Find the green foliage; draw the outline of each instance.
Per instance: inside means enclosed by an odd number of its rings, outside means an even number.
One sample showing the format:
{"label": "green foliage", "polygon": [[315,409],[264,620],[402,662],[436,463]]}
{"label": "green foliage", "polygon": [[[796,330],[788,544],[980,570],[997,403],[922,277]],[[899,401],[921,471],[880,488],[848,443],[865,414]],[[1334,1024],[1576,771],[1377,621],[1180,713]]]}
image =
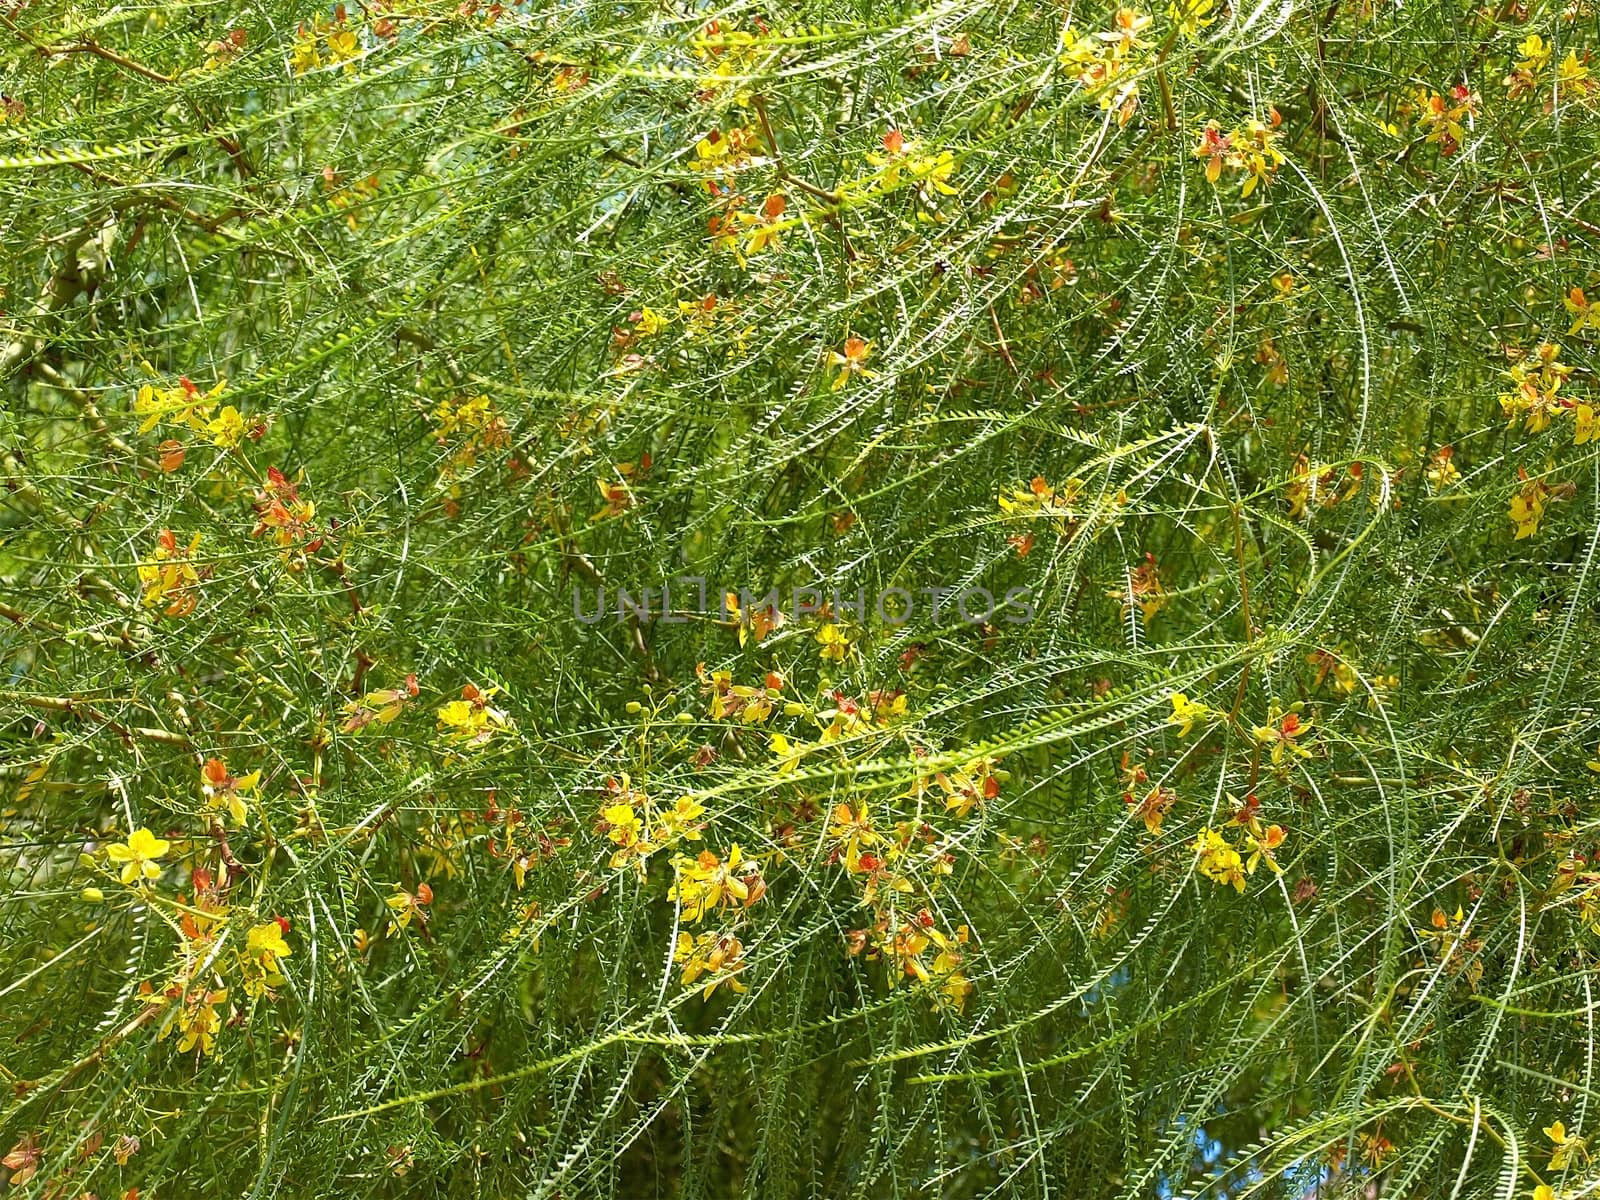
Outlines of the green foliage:
{"label": "green foliage", "polygon": [[[1593,5],[1194,3],[1159,12],[965,3],[766,6],[197,3],[130,8],[22,0],[0,8],[0,483],[2,1150],[12,1193],[45,1196],[1211,1196],[1590,1195],[1600,911],[1596,617],[1600,299],[1600,28]],[[654,591],[653,611],[590,620],[600,590]],[[1018,602],[971,620],[954,597],[977,587]],[[800,588],[832,607],[771,621]]]}

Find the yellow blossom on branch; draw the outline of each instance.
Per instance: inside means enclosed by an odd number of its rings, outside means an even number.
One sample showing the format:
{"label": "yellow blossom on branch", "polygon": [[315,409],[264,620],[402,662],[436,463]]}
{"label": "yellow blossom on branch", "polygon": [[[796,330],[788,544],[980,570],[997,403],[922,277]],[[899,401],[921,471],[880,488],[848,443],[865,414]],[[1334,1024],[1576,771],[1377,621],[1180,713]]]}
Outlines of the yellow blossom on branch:
{"label": "yellow blossom on branch", "polygon": [[1204,877],[1222,885],[1232,885],[1238,892],[1244,893],[1246,884],[1243,860],[1235,847],[1218,831],[1207,827],[1202,830],[1190,847],[1196,855],[1196,868]]}
{"label": "yellow blossom on branch", "polygon": [[231,819],[236,826],[242,826],[246,822],[247,810],[244,794],[254,792],[259,785],[260,771],[255,771],[241,777],[234,777],[229,774],[224,760],[210,757],[201,768],[200,789],[208,809],[219,811]]}
{"label": "yellow blossom on branch", "polygon": [[877,373],[865,366],[871,355],[871,343],[859,337],[850,336],[839,351],[830,351],[829,363],[838,370],[831,387],[836,391],[844,388],[852,376],[865,380],[876,377]]}
{"label": "yellow blossom on branch", "polygon": [[481,690],[472,684],[463,686],[461,698],[447,703],[437,711],[437,728],[448,743],[470,748],[482,747],[498,735],[514,730],[515,725],[511,718],[501,709],[492,706],[488,703],[500,690],[496,686]]}
{"label": "yellow blossom on branch", "polygon": [[672,862],[677,879],[667,894],[667,899],[678,901],[684,921],[696,923],[721,906],[748,907],[765,895],[766,886],[757,863],[744,857],[740,846],[733,844],[725,861],[709,850],[704,850],[695,858],[680,856]]}
{"label": "yellow blossom on branch", "polygon": [[246,946],[241,955],[241,968],[244,976],[246,993],[253,999],[260,999],[271,989],[281,985],[284,981],[279,965],[280,960],[291,955],[292,950],[284,939],[286,921],[278,919],[253,926],[246,935]]}
{"label": "yellow blossom on branch", "polygon": [[108,846],[106,852],[110,862],[123,864],[120,877],[122,883],[131,884],[137,881],[154,880],[160,876],[162,869],[158,862],[170,851],[170,842],[155,836],[148,828],[140,827],[130,833],[126,841]]}
{"label": "yellow blossom on branch", "polygon": [[718,987],[726,984],[734,993],[743,993],[748,989],[736,976],[745,969],[743,945],[738,938],[730,934],[703,933],[697,936],[685,931],[680,933],[674,948],[673,959],[681,968],[683,986],[695,986],[703,975],[709,978],[701,992],[702,999],[709,999]]}
{"label": "yellow blossom on branch", "polygon": [[186,377],[181,377],[176,387],[162,389],[146,383],[137,390],[134,407],[135,413],[144,418],[138,430],[140,434],[148,433],[162,423],[180,424],[202,433],[208,432],[208,425],[218,397],[226,390],[227,380],[220,377],[209,391],[203,392]]}
{"label": "yellow blossom on branch", "polygon": [[201,540],[201,534],[196,533],[186,548],[179,546],[175,534],[169,529],[163,529],[158,536],[153,557],[138,566],[138,577],[143,587],[142,604],[149,609],[166,603],[165,615],[175,617],[189,615],[197,605],[201,576],[191,559]]}
{"label": "yellow blossom on branch", "polygon": [[1185,693],[1175,692],[1169,697],[1173,710],[1166,723],[1179,726],[1178,733],[1180,737],[1187,737],[1197,725],[1208,725],[1214,722],[1220,714],[1203,703],[1192,701]]}

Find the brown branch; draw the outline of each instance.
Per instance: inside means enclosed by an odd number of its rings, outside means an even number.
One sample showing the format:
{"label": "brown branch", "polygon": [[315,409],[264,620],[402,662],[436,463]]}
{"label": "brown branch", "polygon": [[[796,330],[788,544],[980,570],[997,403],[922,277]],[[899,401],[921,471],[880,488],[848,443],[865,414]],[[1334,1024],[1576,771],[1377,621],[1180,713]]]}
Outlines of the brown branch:
{"label": "brown branch", "polygon": [[752,99],[764,137],[772,153],[776,172],[779,179],[824,202],[830,206],[826,216],[840,236],[843,250],[848,260],[854,262],[859,257],[850,240],[839,209],[842,203],[839,195],[789,171],[771,123],[764,96],[754,95]]}
{"label": "brown branch", "polygon": [[230,887],[233,875],[243,875],[248,873],[248,869],[236,859],[231,849],[226,830],[220,820],[212,819],[209,831],[216,842],[220,860],[228,870]]}
{"label": "brown branch", "polygon": [[[115,206],[124,209],[139,204],[154,204],[212,233],[216,232],[224,220],[233,213],[220,218],[212,218],[187,207],[172,197],[154,191],[140,191]],[[69,163],[68,165],[99,183],[132,191],[140,186],[84,163]]]}
{"label": "brown branch", "polygon": [[[92,40],[86,40],[82,42],[54,45],[33,43],[39,54],[44,57],[62,56],[77,54],[89,54],[106,60],[153,81],[172,85],[174,79],[115,52]],[[14,32],[23,32],[13,25]]]}
{"label": "brown branch", "polygon": [[987,305],[992,325],[998,339],[1000,353],[1014,374],[1020,374],[1019,369],[1013,357],[993,304]]}
{"label": "brown branch", "polygon": [[73,697],[43,696],[9,693],[9,698],[27,707],[85,717],[98,722],[115,732],[130,745],[135,739],[184,748],[191,748],[191,742],[185,735],[168,730],[148,727],[125,726],[115,721],[84,700]]}
{"label": "brown branch", "polygon": [[31,368],[34,375],[71,398],[81,410],[87,423],[109,448],[118,454],[153,469],[158,465],[152,460],[144,459],[130,446],[118,436],[100,412],[91,395],[68,380],[46,362],[36,361]]}

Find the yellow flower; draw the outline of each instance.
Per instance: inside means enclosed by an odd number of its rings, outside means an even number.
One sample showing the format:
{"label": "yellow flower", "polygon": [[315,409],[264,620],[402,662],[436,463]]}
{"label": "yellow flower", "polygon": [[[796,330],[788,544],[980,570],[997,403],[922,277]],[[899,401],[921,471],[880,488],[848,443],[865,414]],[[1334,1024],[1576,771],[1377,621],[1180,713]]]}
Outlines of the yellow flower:
{"label": "yellow flower", "polygon": [[182,377],[177,388],[157,388],[147,383],[139,388],[135,400],[135,414],[145,417],[139,428],[140,434],[148,433],[164,421],[176,424],[184,424],[198,432],[205,432],[217,398],[226,389],[226,378],[220,378],[208,392],[203,393],[186,377]]}
{"label": "yellow flower", "polygon": [[838,624],[830,622],[822,625],[815,635],[816,642],[821,648],[819,653],[822,660],[841,661],[846,657],[852,643]]}
{"label": "yellow flower", "polygon": [[1168,18],[1174,22],[1181,36],[1190,40],[1197,39],[1201,30],[1213,23],[1216,18],[1210,15],[1214,7],[1214,0],[1183,0],[1182,4],[1175,2],[1170,5],[1167,11]]}
{"label": "yellow flower", "polygon": [[143,586],[142,605],[150,609],[168,601],[165,612],[167,616],[180,617],[191,613],[197,605],[201,575],[191,560],[202,537],[197,532],[186,548],[180,547],[174,533],[164,528],[158,536],[156,549],[152,558],[137,567],[138,578]]}
{"label": "yellow flower", "polygon": [[462,698],[445,704],[437,712],[437,728],[447,741],[468,747],[478,747],[484,745],[497,735],[515,728],[514,721],[502,710],[491,706],[487,703],[499,690],[495,685],[483,690],[467,683],[462,690]]}
{"label": "yellow flower", "polygon": [[396,894],[386,898],[385,902],[392,912],[388,930],[391,935],[408,928],[413,918],[425,924],[427,919],[423,907],[431,903],[433,896],[432,888],[426,882],[418,883],[415,893],[406,891],[403,886],[395,884]]}
{"label": "yellow flower", "polygon": [[921,198],[931,207],[935,204],[937,195],[958,195],[958,190],[948,182],[956,168],[952,152],[946,150],[933,155],[914,156],[907,164],[908,172],[918,181]]}
{"label": "yellow flower", "polygon": [[1129,819],[1140,819],[1151,836],[1157,836],[1161,834],[1165,817],[1179,797],[1175,791],[1161,786],[1152,786],[1141,799],[1132,792],[1125,793],[1123,799],[1127,806]]}
{"label": "yellow flower", "polygon": [[227,1001],[227,990],[200,991],[185,1000],[177,1015],[176,1026],[183,1034],[178,1047],[180,1054],[198,1048],[201,1055],[213,1053],[215,1037],[222,1025],[222,1018],[215,1007]]}
{"label": "yellow flower", "polygon": [[1285,713],[1275,698],[1270,704],[1268,722],[1252,729],[1252,737],[1260,744],[1270,746],[1272,764],[1281,765],[1286,751],[1302,758],[1311,758],[1311,752],[1298,744],[1296,739],[1310,728],[1312,722],[1308,719],[1302,720],[1293,708]]}
{"label": "yellow flower", "polygon": [[1550,1138],[1554,1145],[1549,1166],[1552,1171],[1562,1171],[1571,1161],[1586,1162],[1589,1157],[1584,1139],[1567,1132],[1562,1121],[1558,1120],[1543,1129],[1544,1134]]}
{"label": "yellow flower", "polygon": [[321,62],[316,37],[302,28],[298,32],[296,40],[291,50],[291,67],[294,74],[299,75],[320,66]]}
{"label": "yellow flower", "polygon": [[1280,847],[1286,839],[1286,834],[1280,825],[1272,824],[1258,831],[1254,829],[1246,833],[1245,844],[1250,856],[1246,863],[1246,873],[1253,875],[1260,862],[1265,862],[1274,874],[1283,874],[1283,869],[1273,857],[1273,851]]}
{"label": "yellow flower", "polygon": [[1548,506],[1549,489],[1539,479],[1527,479],[1510,498],[1508,515],[1516,530],[1513,540],[1521,540],[1536,534]]}
{"label": "yellow flower", "polygon": [[276,921],[269,921],[251,928],[247,935],[247,952],[258,958],[269,956],[274,960],[290,956],[293,952],[283,938],[282,926]]}
{"label": "yellow flower", "polygon": [[841,351],[831,351],[829,357],[830,365],[840,369],[831,386],[836,391],[842,389],[853,375],[867,380],[876,377],[877,372],[868,369],[865,364],[871,354],[871,343],[858,337],[853,336],[846,339]]}
{"label": "yellow flower", "polygon": [[1205,161],[1205,176],[1208,182],[1214,185],[1219,181],[1223,168],[1235,158],[1231,136],[1223,133],[1217,121],[1208,120],[1192,150],[1192,157]]}
{"label": "yellow flower", "polygon": [[639,841],[642,827],[642,820],[631,804],[622,803],[608,806],[602,810],[601,817],[608,827],[607,836],[613,843],[625,849],[632,847]]}
{"label": "yellow flower", "polygon": [[761,877],[758,864],[744,858],[740,847],[734,843],[725,862],[709,850],[702,851],[695,859],[680,855],[673,863],[677,878],[666,899],[678,901],[684,919],[692,923],[702,920],[708,912],[722,906],[750,906],[765,894],[765,884]]}
{"label": "yellow flower", "polygon": [[214,444],[221,448],[230,450],[238,447],[247,432],[248,427],[241,413],[232,404],[224,407],[218,415],[207,423],[207,429]]}
{"label": "yellow flower", "polygon": [[1583,445],[1600,437],[1600,422],[1596,422],[1596,415],[1593,406],[1585,403],[1578,403],[1574,409],[1574,445]]}
{"label": "yellow flower", "polygon": [[1273,143],[1279,134],[1259,120],[1251,119],[1234,134],[1248,176],[1241,187],[1240,197],[1249,197],[1261,182],[1269,181],[1286,159]]}
{"label": "yellow flower", "polygon": [[1532,1200],[1556,1200],[1555,1193],[1549,1185],[1541,1184],[1534,1189],[1532,1196]]}
{"label": "yellow flower", "polygon": [[782,626],[784,619],[783,613],[773,605],[760,608],[753,607],[747,611],[741,608],[739,595],[728,591],[725,595],[725,609],[736,626],[740,646],[744,647],[751,636],[759,643],[774,630]]}
{"label": "yellow flower", "polygon": [[805,742],[792,741],[783,734],[774,732],[771,736],[771,749],[777,761],[776,772],[780,776],[794,771],[801,758],[812,748]]}
{"label": "yellow flower", "polygon": [[1557,90],[1563,99],[1569,99],[1572,93],[1583,96],[1590,88],[1590,74],[1588,68],[1579,61],[1574,50],[1569,49],[1557,69]]}
{"label": "yellow flower", "polygon": [[1569,336],[1578,334],[1586,327],[1593,328],[1600,333],[1600,299],[1589,301],[1583,288],[1574,286],[1563,300],[1563,305],[1574,318],[1571,326],[1568,331]]}
{"label": "yellow flower", "polygon": [[673,809],[660,815],[666,833],[670,836],[678,836],[690,841],[701,839],[700,827],[694,823],[706,812],[703,805],[687,794],[676,801]]}
{"label": "yellow flower", "polygon": [[1231,884],[1240,893],[1245,892],[1245,873],[1241,857],[1236,849],[1218,832],[1208,827],[1202,830],[1190,847],[1197,856],[1196,869],[1207,878],[1219,884]]}
{"label": "yellow flower", "polygon": [[360,45],[356,32],[345,29],[341,29],[329,33],[326,39],[327,48],[332,61],[348,63],[360,53]]}
{"label": "yellow flower", "polygon": [[1537,33],[1528,35],[1520,45],[1518,51],[1522,55],[1522,59],[1517,65],[1536,74],[1548,66],[1552,56],[1552,49]]}
{"label": "yellow flower", "polygon": [[259,785],[260,771],[254,771],[242,777],[232,777],[228,772],[225,761],[212,757],[202,766],[200,788],[208,809],[226,813],[237,826],[245,825],[248,813],[243,793],[255,791]]}
{"label": "yellow flower", "polygon": [[642,337],[650,337],[659,334],[668,323],[668,319],[646,305],[640,311],[638,320],[635,324],[635,332]]}
{"label": "yellow flower", "polygon": [[1453,447],[1447,445],[1439,448],[1431,457],[1425,471],[1425,478],[1434,492],[1441,492],[1458,482],[1461,476],[1459,468],[1453,463],[1454,451]]}
{"label": "yellow flower", "polygon": [[1179,725],[1178,733],[1180,737],[1187,737],[1196,724],[1210,724],[1216,712],[1204,704],[1192,701],[1183,693],[1172,693],[1170,697],[1174,712],[1167,718],[1167,724]]}
{"label": "yellow flower", "polygon": [[772,194],[764,202],[759,216],[742,212],[734,213],[736,223],[747,227],[743,254],[754,255],[769,249],[776,251],[781,250],[780,234],[785,230],[794,226],[795,222],[783,220],[787,202],[783,194]]}
{"label": "yellow flower", "polygon": [[113,844],[107,848],[108,858],[113,862],[122,863],[121,883],[130,884],[140,877],[150,880],[158,878],[162,870],[158,863],[170,850],[170,842],[157,837],[146,828],[142,827],[131,832],[125,843]]}
{"label": "yellow flower", "polygon": [[1565,380],[1573,374],[1574,368],[1560,361],[1561,347],[1552,343],[1544,342],[1537,345],[1531,355],[1513,363],[1507,374],[1517,386],[1516,392],[1500,395],[1500,403],[1510,423],[1514,425],[1518,414],[1526,413],[1525,429],[1536,433],[1549,425],[1552,416],[1564,410],[1565,404],[1558,394]]}
{"label": "yellow flower", "polygon": [[247,934],[245,951],[241,957],[246,991],[251,998],[259,999],[271,988],[281,985],[284,980],[279,968],[279,960],[292,955],[292,950],[283,939],[283,927],[278,921],[272,920],[252,927]]}
{"label": "yellow flower", "polygon": [[863,851],[882,844],[885,839],[873,829],[866,801],[862,801],[859,807],[855,809],[843,802],[837,804],[832,811],[828,836],[838,842],[847,870],[853,872],[871,868],[877,856],[869,854],[867,865],[862,864]]}
{"label": "yellow flower", "polygon": [[682,983],[691,987],[703,975],[711,977],[701,993],[703,999],[708,999],[717,987],[725,983],[734,993],[744,993],[747,989],[735,976],[745,968],[742,944],[736,936],[704,933],[696,937],[687,932],[680,932],[674,948],[673,960],[682,966]]}

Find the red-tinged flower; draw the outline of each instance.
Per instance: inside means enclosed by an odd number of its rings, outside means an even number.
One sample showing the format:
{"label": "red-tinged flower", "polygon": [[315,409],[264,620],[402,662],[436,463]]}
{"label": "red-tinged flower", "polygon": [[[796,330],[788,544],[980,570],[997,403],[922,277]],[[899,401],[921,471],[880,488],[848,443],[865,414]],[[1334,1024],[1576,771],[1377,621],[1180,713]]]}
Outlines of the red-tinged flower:
{"label": "red-tinged flower", "polygon": [[160,469],[165,473],[172,473],[178,470],[182,466],[186,456],[186,449],[181,443],[174,439],[166,439],[158,447]]}
{"label": "red-tinged flower", "polygon": [[186,547],[180,547],[172,530],[163,528],[158,536],[153,558],[139,565],[137,574],[144,589],[142,599],[143,606],[151,609],[166,602],[165,615],[173,617],[185,616],[194,611],[198,601],[198,592],[202,576],[191,560],[202,536],[197,533]]}
{"label": "red-tinged flower", "polygon": [[1205,161],[1205,175],[1209,183],[1216,184],[1220,178],[1224,166],[1228,164],[1234,153],[1231,136],[1223,132],[1216,121],[1212,120],[1207,122],[1192,152],[1193,157]]}
{"label": "red-tinged flower", "polygon": [[17,1143],[13,1147],[0,1161],[11,1173],[9,1181],[12,1188],[20,1188],[31,1180],[37,1173],[42,1157],[36,1135],[30,1134]]}
{"label": "red-tinged flower", "polygon": [[1154,836],[1161,834],[1165,817],[1178,799],[1177,793],[1167,788],[1158,786],[1152,788],[1139,800],[1132,791],[1124,794],[1124,803],[1129,807],[1129,818],[1142,821],[1148,833]]}
{"label": "red-tinged flower", "polygon": [[743,254],[753,255],[768,249],[777,250],[781,249],[780,233],[789,226],[783,220],[787,204],[785,196],[781,193],[768,196],[762,206],[759,217],[743,213],[733,214],[737,222],[745,227]]}
{"label": "red-tinged flower", "polygon": [[261,773],[257,770],[242,777],[231,776],[223,759],[213,757],[207,760],[201,770],[201,794],[209,809],[231,819],[236,826],[243,826],[249,812],[244,794],[256,792]]}
{"label": "red-tinged flower", "polygon": [[316,528],[312,522],[315,510],[312,501],[300,499],[297,483],[289,480],[276,466],[268,468],[266,486],[255,493],[254,505],[258,519],[251,536],[259,536],[270,531],[275,543],[286,550],[293,548],[309,551],[312,547],[307,544],[315,538]]}
{"label": "red-tinged flower", "polygon": [[416,674],[407,674],[403,687],[376,690],[346,704],[344,710],[346,716],[341,730],[347,733],[356,732],[374,723],[388,725],[399,717],[411,699],[415,699],[420,692]]}

